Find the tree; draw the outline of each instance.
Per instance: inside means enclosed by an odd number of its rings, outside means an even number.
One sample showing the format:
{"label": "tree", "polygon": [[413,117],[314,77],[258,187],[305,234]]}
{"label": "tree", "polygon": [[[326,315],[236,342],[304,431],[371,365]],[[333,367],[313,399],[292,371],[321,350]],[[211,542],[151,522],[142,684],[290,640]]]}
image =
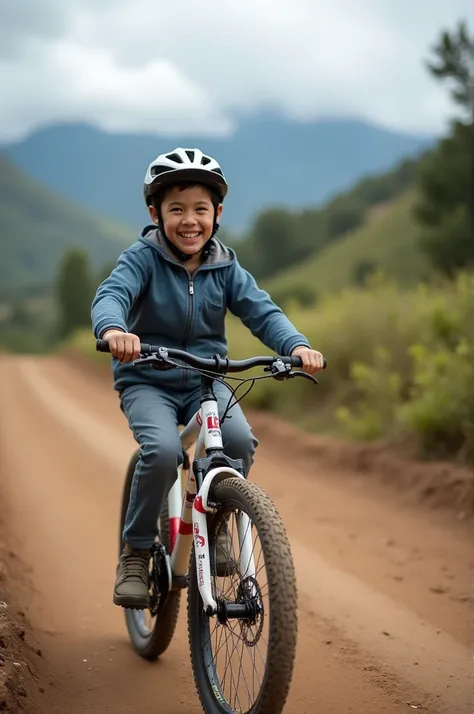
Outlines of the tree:
{"label": "tree", "polygon": [[468,112],[471,118],[474,102],[472,69],[474,60],[474,39],[469,37],[466,24],[463,20],[458,25],[457,29],[451,33],[447,31],[442,32],[438,42],[432,49],[435,56],[435,60],[426,62],[426,67],[433,76],[441,80],[450,79],[453,85],[451,94],[455,102]]}
{"label": "tree", "polygon": [[329,241],[339,237],[360,226],[363,220],[365,213],[365,208],[362,204],[358,205],[354,202],[341,202],[341,204],[337,209],[330,212],[327,217],[327,233]]}
{"label": "tree", "polygon": [[59,311],[59,322],[58,329],[60,337],[67,337],[76,329],[82,327],[90,327],[91,322],[90,311],[93,294],[93,281],[89,257],[85,251],[78,249],[72,249],[64,255],[59,268],[56,286],[56,293]]}
{"label": "tree", "polygon": [[299,260],[301,256],[299,248],[295,217],[289,212],[281,208],[274,208],[263,211],[259,214],[255,221],[250,241],[254,252],[254,263],[252,267],[257,278],[264,278],[274,274]]}
{"label": "tree", "polygon": [[13,304],[11,314],[9,320],[10,324],[25,331],[34,326],[34,317],[28,309],[25,301],[18,301]]}
{"label": "tree", "polygon": [[453,211],[444,215],[442,222],[431,230],[426,232],[422,240],[422,245],[433,266],[450,278],[454,278],[459,271],[474,264],[474,236],[472,232],[471,218],[468,207],[459,203]]}
{"label": "tree", "polygon": [[[421,246],[436,269],[451,277],[460,269],[474,265],[474,242],[472,212],[473,182],[472,126],[469,117],[467,122],[458,119],[453,122],[448,136],[441,140],[435,149],[427,154],[420,164],[417,176],[419,198],[414,209],[415,218],[423,228]],[[434,50],[436,61],[426,63],[429,70],[439,81],[450,79],[454,85],[451,93],[455,102],[466,111],[471,111],[473,95],[471,66],[474,62],[474,41],[468,36],[465,23],[461,23],[454,33],[443,32]]]}

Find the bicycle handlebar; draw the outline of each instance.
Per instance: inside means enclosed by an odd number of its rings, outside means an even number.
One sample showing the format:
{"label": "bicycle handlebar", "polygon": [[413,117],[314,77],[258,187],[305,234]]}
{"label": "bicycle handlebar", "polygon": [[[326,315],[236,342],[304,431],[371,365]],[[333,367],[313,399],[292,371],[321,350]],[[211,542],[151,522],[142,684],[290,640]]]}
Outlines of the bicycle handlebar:
{"label": "bicycle handlebar", "polygon": [[[188,352],[178,349],[160,347],[145,343],[140,343],[140,352],[143,354],[162,354],[165,352],[167,357],[178,359],[191,367],[221,373],[242,372],[255,367],[272,365],[278,359],[292,367],[302,367],[302,362],[300,356],[259,356],[241,360],[231,360],[217,355],[211,358],[204,358],[198,357]],[[96,350],[100,352],[110,353],[110,345],[106,340],[96,340]],[[327,365],[325,358],[324,360],[323,370]]]}

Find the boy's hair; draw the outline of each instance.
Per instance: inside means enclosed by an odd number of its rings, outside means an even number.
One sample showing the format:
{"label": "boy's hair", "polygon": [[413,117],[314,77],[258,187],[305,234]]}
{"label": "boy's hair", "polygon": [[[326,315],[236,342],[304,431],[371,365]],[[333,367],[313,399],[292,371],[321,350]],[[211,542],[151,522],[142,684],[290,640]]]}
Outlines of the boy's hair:
{"label": "boy's hair", "polygon": [[147,204],[148,206],[152,205],[161,217],[161,205],[166,196],[172,189],[176,188],[181,191],[198,186],[203,187],[209,193],[210,199],[215,210],[216,211],[221,202],[219,194],[212,187],[207,184],[194,181],[182,181],[164,187],[158,190],[158,191],[147,197]]}

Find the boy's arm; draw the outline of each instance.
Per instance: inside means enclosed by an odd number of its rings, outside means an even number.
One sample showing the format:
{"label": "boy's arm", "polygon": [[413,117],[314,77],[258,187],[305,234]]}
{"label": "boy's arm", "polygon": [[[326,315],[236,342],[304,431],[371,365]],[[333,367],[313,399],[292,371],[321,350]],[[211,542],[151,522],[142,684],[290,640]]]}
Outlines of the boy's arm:
{"label": "boy's arm", "polygon": [[134,244],[120,254],[116,266],[108,278],[104,280],[98,288],[91,307],[92,326],[95,337],[100,339],[107,330],[115,328],[128,332],[127,324],[129,312],[138,296],[142,293],[147,284],[149,277],[149,264],[147,258],[147,252],[138,244]]}
{"label": "boy's arm", "polygon": [[300,333],[277,305],[271,299],[268,293],[260,288],[251,274],[240,266],[236,259],[229,272],[227,288],[227,304],[231,312],[242,320],[242,321],[258,339],[270,349],[280,355],[287,356],[298,346],[311,347],[308,339]]}

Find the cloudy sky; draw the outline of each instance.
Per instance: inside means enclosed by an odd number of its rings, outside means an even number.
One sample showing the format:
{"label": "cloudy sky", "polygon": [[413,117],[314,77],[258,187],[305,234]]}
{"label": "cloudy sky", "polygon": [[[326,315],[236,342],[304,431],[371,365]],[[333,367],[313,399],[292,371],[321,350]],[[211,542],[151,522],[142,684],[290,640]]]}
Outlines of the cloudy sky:
{"label": "cloudy sky", "polygon": [[0,0],[0,141],[13,141],[44,125],[62,121],[89,121],[109,131],[232,133],[239,116],[270,107],[300,121],[332,116],[358,116],[396,130],[430,133],[441,131],[452,109],[446,90],[429,78],[421,63],[441,28],[452,28],[460,19],[473,17],[473,0],[261,0],[44,0]]}

